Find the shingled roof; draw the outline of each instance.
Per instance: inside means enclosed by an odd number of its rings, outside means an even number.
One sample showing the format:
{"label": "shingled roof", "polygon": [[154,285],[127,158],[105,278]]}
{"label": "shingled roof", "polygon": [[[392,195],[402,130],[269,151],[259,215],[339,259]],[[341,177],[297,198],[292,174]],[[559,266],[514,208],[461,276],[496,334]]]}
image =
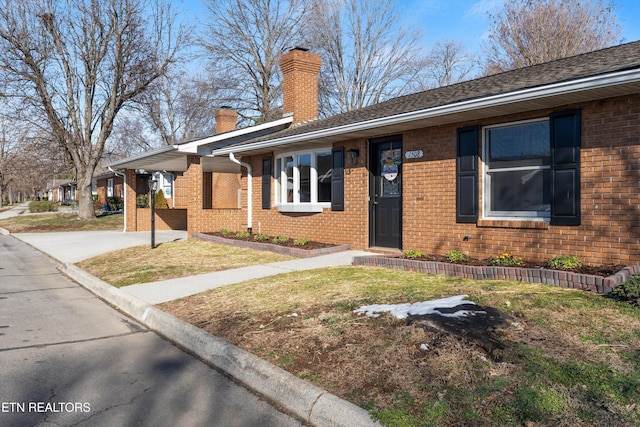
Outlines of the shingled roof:
{"label": "shingled roof", "polygon": [[254,143],[295,136],[378,119],[457,103],[522,90],[627,70],[640,69],[640,41],[638,41],[528,67],[505,72],[452,85],[399,97],[363,108],[326,118],[299,124],[281,131],[235,145],[235,147],[242,147]]}

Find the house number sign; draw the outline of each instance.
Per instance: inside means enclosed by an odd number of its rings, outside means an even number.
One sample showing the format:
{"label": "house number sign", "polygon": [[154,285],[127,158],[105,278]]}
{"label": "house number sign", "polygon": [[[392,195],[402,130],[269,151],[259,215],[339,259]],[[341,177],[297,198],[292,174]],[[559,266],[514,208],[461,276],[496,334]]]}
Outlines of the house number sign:
{"label": "house number sign", "polygon": [[421,150],[415,150],[413,151],[409,151],[405,152],[405,158],[408,159],[413,159],[422,158],[423,156],[423,151]]}

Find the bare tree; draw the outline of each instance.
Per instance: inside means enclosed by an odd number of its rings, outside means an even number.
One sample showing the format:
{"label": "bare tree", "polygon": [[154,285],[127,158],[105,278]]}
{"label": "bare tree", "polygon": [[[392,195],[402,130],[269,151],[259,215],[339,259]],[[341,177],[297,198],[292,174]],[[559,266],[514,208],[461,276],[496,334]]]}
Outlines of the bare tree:
{"label": "bare tree", "polygon": [[168,1],[162,0],[23,0],[19,2],[5,0],[0,10],[0,67],[8,74],[13,92],[23,98],[25,106],[31,107],[44,124],[36,123],[46,128],[56,143],[71,156],[76,170],[79,196],[79,219],[95,218],[91,189],[92,175],[103,153],[105,143],[112,132],[115,119],[123,107],[147,88],[152,81],[165,74],[177,57],[180,48],[185,42],[184,33],[174,26],[174,15]]}
{"label": "bare tree", "polygon": [[230,95],[222,87],[221,80],[214,76],[188,76],[184,71],[171,76],[167,75],[155,81],[136,103],[138,110],[147,121],[152,131],[158,135],[164,145],[171,145],[192,140],[196,138],[215,134],[215,121],[214,117],[216,110],[230,102]]}
{"label": "bare tree", "polygon": [[451,39],[437,42],[431,50],[425,59],[424,68],[425,72],[423,78],[427,80],[420,80],[421,86],[417,89],[424,90],[454,84],[471,78],[474,71],[478,65],[478,60],[476,56],[464,50],[463,44],[459,41]]}
{"label": "bare tree", "polygon": [[136,109],[124,108],[123,114],[119,115],[114,123],[113,131],[105,145],[102,162],[110,162],[132,156],[158,147],[162,144],[153,134],[149,132],[147,120],[141,116]]}
{"label": "bare tree", "polygon": [[312,22],[308,27],[310,44],[320,53],[323,61],[322,79],[323,99],[322,111],[325,115],[349,111],[379,102],[385,99],[402,94],[408,90],[409,84],[417,75],[420,70],[419,53],[414,47],[419,36],[418,32],[411,32],[403,29],[392,0],[315,0]]}
{"label": "bare tree", "polygon": [[281,80],[279,73],[279,62],[283,52],[298,44],[307,7],[307,0],[204,0],[209,11],[208,22],[200,42],[207,51],[218,74],[231,83],[230,87],[235,88],[236,107],[241,115],[254,119],[259,122],[276,118],[280,114]]}
{"label": "bare tree", "polygon": [[613,2],[606,3],[601,0],[509,0],[504,3],[502,11],[493,17],[488,42],[489,55],[485,68],[486,74],[534,65],[599,49],[613,45],[619,41],[621,29],[617,22]]}

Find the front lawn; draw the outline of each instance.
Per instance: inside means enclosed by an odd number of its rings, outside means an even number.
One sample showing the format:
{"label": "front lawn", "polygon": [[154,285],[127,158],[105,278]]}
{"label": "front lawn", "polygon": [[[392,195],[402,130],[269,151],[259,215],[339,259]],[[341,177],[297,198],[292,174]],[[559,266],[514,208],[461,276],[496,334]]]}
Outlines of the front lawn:
{"label": "front lawn", "polygon": [[89,231],[112,230],[122,229],[124,224],[123,214],[116,214],[99,216],[94,220],[84,221],[78,220],[77,214],[67,213],[44,213],[42,214],[25,214],[5,219],[0,220],[0,227],[6,229],[12,233],[41,232],[76,231]]}
{"label": "front lawn", "polygon": [[[640,315],[638,308],[597,295],[545,285],[502,281],[475,281],[380,268],[346,267],[291,273],[220,288],[180,300],[162,304],[160,308],[233,343],[307,380],[367,409],[386,426],[519,426],[523,425],[596,426],[635,426],[640,422]],[[352,312],[363,305],[417,302],[465,294],[489,315],[468,317],[458,324],[439,315],[400,320],[387,313],[374,318]]]}
{"label": "front lawn", "polygon": [[192,239],[184,241],[162,243],[152,250],[149,245],[138,246],[100,255],[93,258],[81,261],[77,265],[95,276],[118,287],[134,284],[164,280],[266,263],[288,260],[293,257],[267,252],[244,248],[238,248]]}

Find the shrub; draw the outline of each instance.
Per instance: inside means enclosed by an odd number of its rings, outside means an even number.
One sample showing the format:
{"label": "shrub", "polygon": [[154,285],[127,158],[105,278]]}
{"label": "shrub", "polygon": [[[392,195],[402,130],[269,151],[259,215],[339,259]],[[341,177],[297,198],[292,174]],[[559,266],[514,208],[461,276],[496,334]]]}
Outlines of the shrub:
{"label": "shrub", "polygon": [[618,285],[612,290],[612,296],[619,300],[625,301],[640,302],[640,274],[632,274],[625,282]]}
{"label": "shrub", "polygon": [[465,261],[469,259],[468,255],[460,251],[456,250],[450,250],[446,252],[445,257],[446,257],[448,261],[452,262],[461,261]]}
{"label": "shrub", "polygon": [[250,233],[247,231],[240,231],[235,234],[236,238],[238,238],[245,239],[250,237]]}
{"label": "shrub", "polygon": [[310,239],[306,238],[298,238],[293,241],[294,245],[299,246],[303,246],[309,243]]}
{"label": "shrub", "polygon": [[224,235],[222,236],[227,236],[231,234],[231,231],[225,228],[223,228],[220,230],[220,234]]}
{"label": "shrub", "polygon": [[560,269],[574,269],[582,266],[581,262],[578,257],[574,256],[559,255],[553,257],[547,262],[547,266],[551,268]]}
{"label": "shrub", "polygon": [[109,211],[115,211],[122,210],[124,207],[124,202],[122,198],[118,197],[108,197],[106,203]]}
{"label": "shrub", "polygon": [[36,201],[30,202],[29,206],[29,210],[31,213],[48,212],[53,212],[57,211],[60,204],[59,202],[45,200],[43,201]]}
{"label": "shrub", "polygon": [[150,206],[149,203],[149,199],[148,195],[144,194],[142,195],[138,195],[136,198],[136,207],[139,208],[147,208]]}
{"label": "shrub", "polygon": [[265,241],[269,240],[269,236],[267,234],[263,233],[259,233],[255,235],[254,238],[255,241]]}
{"label": "shrub", "polygon": [[163,192],[162,188],[155,193],[155,207],[161,209],[166,209],[168,208],[168,204]]}
{"label": "shrub", "polygon": [[422,251],[410,249],[405,251],[404,250],[403,257],[407,259],[415,259],[424,256],[424,254]]}
{"label": "shrub", "polygon": [[490,258],[490,264],[496,266],[521,266],[524,264],[521,258],[518,258],[513,256],[507,252],[505,252],[494,258]]}
{"label": "shrub", "polygon": [[288,237],[284,235],[279,235],[275,237],[272,240],[273,243],[280,244],[286,243],[289,241],[289,237]]}

